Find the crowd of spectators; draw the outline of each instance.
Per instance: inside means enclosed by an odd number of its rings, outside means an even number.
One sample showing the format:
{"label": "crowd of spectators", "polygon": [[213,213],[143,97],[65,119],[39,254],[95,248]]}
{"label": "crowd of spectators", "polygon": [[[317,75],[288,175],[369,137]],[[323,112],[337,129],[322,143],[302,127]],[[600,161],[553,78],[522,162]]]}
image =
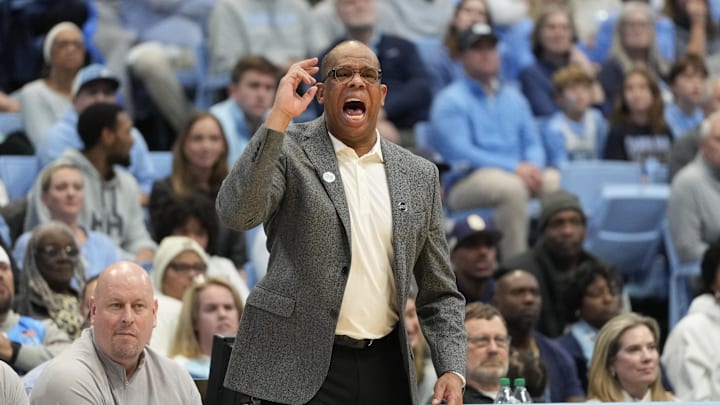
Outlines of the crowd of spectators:
{"label": "crowd of spectators", "polygon": [[[720,0],[316,0],[58,0],[10,3],[0,8],[0,117],[17,117],[22,126],[6,133],[0,125],[0,152],[35,156],[39,167],[28,195],[10,202],[0,179],[0,361],[2,381],[24,376],[26,391],[41,387],[32,403],[41,403],[61,388],[40,375],[67,372],[77,357],[92,358],[90,375],[77,370],[70,376],[80,382],[102,369],[117,382],[141,370],[112,368],[124,362],[106,344],[98,325],[114,328],[113,307],[103,307],[107,300],[158,299],[135,319],[143,327],[134,356],[145,355],[149,366],[163,370],[156,381],[122,394],[132,398],[160,383],[179,387],[182,368],[196,379],[208,378],[212,334],[234,334],[241,320],[245,300],[268,266],[262,226],[242,234],[219,223],[214,204],[221,184],[272,106],[278,79],[295,61],[322,56],[345,39],[364,43],[377,54],[388,91],[378,119],[378,134],[405,147],[422,147],[441,170],[450,259],[458,287],[467,300],[468,359],[466,402],[492,402],[500,376],[524,377],[535,400],[544,402],[658,400],[720,400],[719,370],[711,339],[718,336],[720,285]],[[665,312],[637,315],[610,257],[597,257],[584,248],[589,219],[576,196],[560,189],[562,169],[576,160],[632,161],[642,166],[644,182],[669,186],[667,223],[680,260],[702,262],[696,297],[686,318],[669,331]],[[405,312],[423,402],[429,400],[436,377],[411,296]],[[173,155],[170,175],[162,179],[150,159],[151,149],[166,149]],[[309,120],[323,114],[323,104],[315,101],[297,121]],[[101,294],[91,301],[84,288],[104,275]],[[124,281],[137,286],[136,297],[116,290]],[[330,75],[366,75],[336,65]],[[196,96],[213,82],[211,104]],[[8,387],[6,403],[26,403]],[[630,375],[629,369],[643,366],[647,376]],[[539,214],[527,209],[532,200],[540,201]],[[174,357],[182,367],[168,366],[164,356]],[[472,211],[488,208],[493,212],[488,218]],[[107,386],[91,397],[111,395]]]}

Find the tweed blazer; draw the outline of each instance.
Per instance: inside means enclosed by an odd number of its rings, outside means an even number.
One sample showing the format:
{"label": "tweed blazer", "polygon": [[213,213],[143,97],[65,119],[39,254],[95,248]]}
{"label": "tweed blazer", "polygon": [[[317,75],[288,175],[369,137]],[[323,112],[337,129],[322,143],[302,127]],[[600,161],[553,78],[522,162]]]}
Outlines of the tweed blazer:
{"label": "tweed blazer", "polygon": [[[227,387],[258,398],[286,404],[305,404],[318,392],[328,372],[334,341],[335,330],[351,263],[351,233],[349,213],[337,159],[322,115],[311,122],[291,125],[284,134],[264,127],[259,128],[223,183],[217,198],[217,212],[226,225],[243,230],[263,223],[267,232],[270,257],[267,274],[255,287],[248,297],[225,380]],[[392,208],[392,245],[394,252],[392,269],[397,290],[397,306],[400,310],[398,332],[413,402],[417,402],[415,375],[403,315],[412,273],[418,282],[417,309],[423,331],[431,349],[432,358],[438,374],[451,371],[463,374],[465,370],[466,342],[464,324],[464,300],[457,290],[454,275],[450,267],[443,227],[437,168],[433,164],[381,138],[381,143]]]}

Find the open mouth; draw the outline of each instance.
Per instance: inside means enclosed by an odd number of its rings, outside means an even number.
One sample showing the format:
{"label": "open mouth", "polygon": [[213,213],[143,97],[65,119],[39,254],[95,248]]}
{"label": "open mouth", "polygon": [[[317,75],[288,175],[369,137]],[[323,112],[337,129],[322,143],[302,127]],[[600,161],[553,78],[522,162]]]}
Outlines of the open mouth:
{"label": "open mouth", "polygon": [[366,110],[365,103],[359,100],[349,100],[344,103],[343,107],[343,111],[345,115],[352,119],[359,119],[364,117]]}

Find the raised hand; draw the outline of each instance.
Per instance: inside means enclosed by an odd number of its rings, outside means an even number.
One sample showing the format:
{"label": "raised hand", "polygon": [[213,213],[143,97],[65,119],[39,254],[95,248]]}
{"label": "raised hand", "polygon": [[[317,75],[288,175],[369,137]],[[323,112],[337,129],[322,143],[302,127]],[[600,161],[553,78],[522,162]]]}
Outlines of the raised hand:
{"label": "raised hand", "polygon": [[308,85],[315,85],[316,79],[312,76],[319,70],[317,57],[297,62],[290,66],[287,72],[281,79],[277,89],[273,106],[265,122],[266,127],[283,133],[292,120],[300,115],[305,111],[317,92],[317,86],[310,87],[304,94],[300,95],[296,92],[297,87],[302,83]]}

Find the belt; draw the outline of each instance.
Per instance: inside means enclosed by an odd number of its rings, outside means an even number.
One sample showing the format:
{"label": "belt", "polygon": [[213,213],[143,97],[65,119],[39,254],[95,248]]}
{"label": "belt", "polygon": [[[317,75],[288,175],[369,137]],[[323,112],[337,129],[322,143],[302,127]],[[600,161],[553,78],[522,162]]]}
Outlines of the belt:
{"label": "belt", "polygon": [[378,344],[386,340],[394,334],[392,332],[387,335],[377,339],[355,339],[345,335],[335,335],[334,344],[340,346],[355,349],[366,349]]}

